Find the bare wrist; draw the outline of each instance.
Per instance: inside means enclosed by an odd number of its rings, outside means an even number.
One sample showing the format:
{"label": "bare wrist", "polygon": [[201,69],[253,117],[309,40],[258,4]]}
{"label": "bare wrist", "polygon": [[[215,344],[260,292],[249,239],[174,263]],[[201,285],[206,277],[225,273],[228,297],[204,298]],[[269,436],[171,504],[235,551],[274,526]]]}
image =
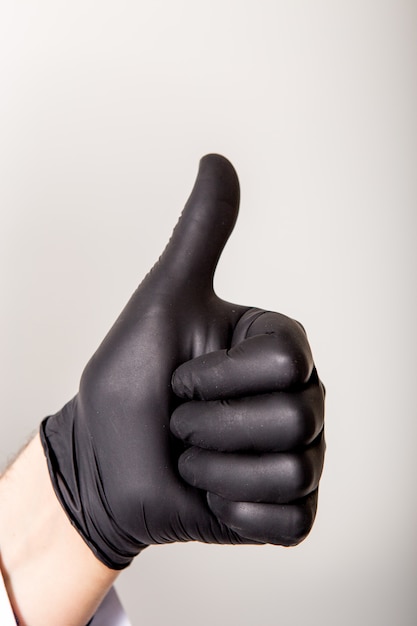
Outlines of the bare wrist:
{"label": "bare wrist", "polygon": [[53,492],[42,447],[37,435],[22,452],[0,480],[0,531],[1,567],[13,609],[22,625],[47,626],[65,621],[66,626],[83,626],[94,613],[118,573],[99,562],[71,524]]}

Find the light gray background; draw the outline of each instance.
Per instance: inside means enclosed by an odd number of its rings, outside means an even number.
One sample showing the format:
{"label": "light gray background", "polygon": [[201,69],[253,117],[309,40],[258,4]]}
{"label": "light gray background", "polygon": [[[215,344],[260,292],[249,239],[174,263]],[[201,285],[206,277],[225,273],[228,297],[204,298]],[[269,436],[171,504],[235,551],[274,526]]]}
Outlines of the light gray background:
{"label": "light gray background", "polygon": [[327,457],[316,524],[308,540],[296,549],[183,545],[147,549],[121,578],[118,587],[135,625],[231,625],[410,626],[416,623],[416,381],[416,114],[417,4],[411,0],[297,1],[261,0],[45,1],[2,1],[0,7],[0,139],[1,405],[0,458],[4,460],[25,441],[43,416],[59,409],[75,392],[82,368],[165,244],[194,181],[199,157],[210,151],[220,152],[232,160],[239,172],[242,188],[241,215],[217,273],[216,286],[222,298],[280,311],[299,319],[307,328],[319,371],[327,387]]}

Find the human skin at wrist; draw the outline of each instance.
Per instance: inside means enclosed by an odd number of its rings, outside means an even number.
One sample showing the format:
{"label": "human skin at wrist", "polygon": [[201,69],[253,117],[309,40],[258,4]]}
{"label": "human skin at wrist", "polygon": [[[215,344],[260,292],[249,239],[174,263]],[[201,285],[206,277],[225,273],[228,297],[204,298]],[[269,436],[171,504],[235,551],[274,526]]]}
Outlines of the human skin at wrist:
{"label": "human skin at wrist", "polygon": [[84,626],[92,616],[116,578],[119,572],[108,568],[96,558],[69,520],[57,499],[52,487],[42,446],[37,434],[0,479],[0,565],[13,610],[22,626]]}

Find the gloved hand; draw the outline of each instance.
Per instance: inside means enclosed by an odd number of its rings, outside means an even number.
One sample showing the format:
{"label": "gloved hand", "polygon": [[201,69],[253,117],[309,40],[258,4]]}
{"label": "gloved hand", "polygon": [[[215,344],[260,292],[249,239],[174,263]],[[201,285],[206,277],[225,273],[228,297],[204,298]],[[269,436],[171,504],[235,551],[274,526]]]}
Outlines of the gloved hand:
{"label": "gloved hand", "polygon": [[324,458],[323,419],[323,388],[318,379],[306,335],[299,323],[285,316],[225,302],[215,295],[212,284],[215,266],[236,219],[239,200],[239,183],[232,165],[220,155],[209,155],[202,159],[196,183],[170,241],[158,262],[140,285],[82,374],[78,395],[58,413],[42,421],[41,436],[55,492],[70,519],[97,557],[110,568],[120,569],[128,565],[134,556],[150,544],[194,540],[217,543],[251,543],[296,544],[308,534],[315,516],[318,486]]}

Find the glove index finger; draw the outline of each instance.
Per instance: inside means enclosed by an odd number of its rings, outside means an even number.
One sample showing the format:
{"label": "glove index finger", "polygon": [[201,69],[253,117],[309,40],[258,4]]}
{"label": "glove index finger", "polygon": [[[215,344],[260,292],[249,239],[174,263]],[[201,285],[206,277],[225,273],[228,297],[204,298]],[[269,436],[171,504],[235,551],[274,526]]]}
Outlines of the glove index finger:
{"label": "glove index finger", "polygon": [[304,331],[299,323],[281,314],[251,309],[242,316],[236,327],[237,341],[234,336],[230,350],[218,350],[198,357],[183,364],[175,370],[172,380],[173,391],[182,398],[208,400],[232,398],[283,390],[305,384],[311,376],[314,366],[311,351]]}
{"label": "glove index finger", "polygon": [[199,289],[206,287],[212,288],[213,275],[220,255],[232,231],[237,218],[240,197],[239,182],[236,172],[232,165],[224,156],[210,153],[201,159],[197,176],[193,189],[158,265],[166,271],[174,282],[194,280]]}

